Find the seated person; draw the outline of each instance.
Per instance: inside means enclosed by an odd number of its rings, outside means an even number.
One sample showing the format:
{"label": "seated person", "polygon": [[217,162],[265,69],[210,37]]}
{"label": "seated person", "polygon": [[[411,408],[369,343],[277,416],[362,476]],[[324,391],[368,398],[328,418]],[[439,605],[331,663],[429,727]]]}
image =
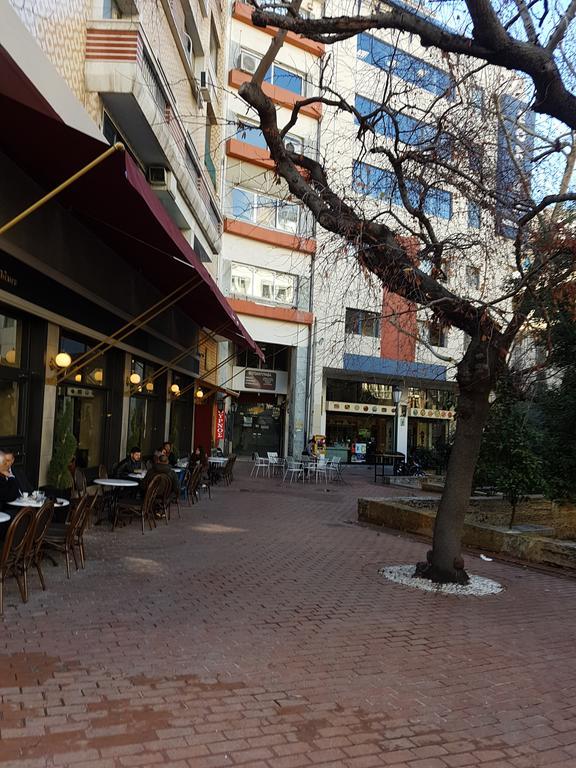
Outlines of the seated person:
{"label": "seated person", "polygon": [[116,475],[120,478],[126,478],[131,474],[143,470],[141,449],[136,446],[131,448],[129,455],[119,464],[116,470]]}
{"label": "seated person", "polygon": [[173,452],[172,445],[169,441],[163,442],[162,452],[167,456],[169,464],[173,467],[177,465],[177,458]]}
{"label": "seated person", "polygon": [[12,450],[7,450],[5,453],[6,459],[11,475],[15,477],[19,487],[20,493],[25,492],[31,493],[34,489],[32,485],[21,467],[14,467],[15,455]]}
{"label": "seated person", "polygon": [[205,469],[208,465],[208,458],[206,452],[202,446],[198,446],[194,451],[190,459],[189,468],[192,469],[198,462]]}
{"label": "seated person", "polygon": [[171,468],[168,462],[168,457],[163,454],[159,456],[157,461],[147,472],[143,482],[145,490],[153,478],[159,474],[168,476],[172,484],[172,489],[177,498],[180,493],[179,481],[177,475]]}
{"label": "seated person", "polygon": [[0,450],[0,509],[4,509],[9,503],[15,501],[20,495],[20,490],[17,479],[12,473],[6,454]]}

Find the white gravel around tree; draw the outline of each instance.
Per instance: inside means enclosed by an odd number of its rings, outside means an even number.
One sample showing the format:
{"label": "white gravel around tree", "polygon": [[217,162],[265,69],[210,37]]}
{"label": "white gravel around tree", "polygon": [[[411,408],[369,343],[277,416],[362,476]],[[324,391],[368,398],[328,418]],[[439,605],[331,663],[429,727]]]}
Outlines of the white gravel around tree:
{"label": "white gravel around tree", "polygon": [[426,579],[414,577],[415,565],[407,565],[391,566],[380,569],[378,573],[393,582],[414,588],[437,593],[462,596],[472,596],[481,597],[500,593],[504,589],[502,585],[493,580],[482,577],[471,575],[468,585],[448,584],[437,584]]}

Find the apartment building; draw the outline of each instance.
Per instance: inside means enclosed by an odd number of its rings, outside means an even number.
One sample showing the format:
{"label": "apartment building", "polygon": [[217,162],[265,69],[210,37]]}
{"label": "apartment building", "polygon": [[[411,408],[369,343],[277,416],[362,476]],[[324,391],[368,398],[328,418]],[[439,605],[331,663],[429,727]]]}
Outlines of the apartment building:
{"label": "apartment building", "polygon": [[[56,430],[70,429],[77,440],[76,465],[95,473],[101,463],[110,467],[134,443],[149,455],[164,439],[172,438],[183,456],[192,449],[195,400],[214,402],[218,393],[214,361],[221,338],[259,352],[215,284],[223,228],[220,198],[221,156],[218,120],[222,110],[217,78],[223,67],[225,25],[220,4],[101,0],[26,0],[0,5],[0,100],[5,120],[0,135],[0,221],[3,225],[48,191],[105,152],[113,142],[121,141],[127,152],[114,152],[54,199],[0,237],[0,445],[13,447],[32,480],[45,481]],[[217,409],[209,407],[206,441],[210,443]]]}
{"label": "apartment building", "polygon": [[[405,178],[409,202],[429,215],[437,236],[448,243],[443,278],[447,286],[474,300],[496,295],[514,268],[510,243],[506,238],[506,195],[516,194],[521,181],[512,154],[527,149],[514,121],[522,105],[519,96],[523,84],[490,71],[472,77],[453,70],[437,52],[422,48],[414,37],[387,31],[359,35],[331,47],[332,61],[325,75],[333,89],[365,116],[376,112],[371,131],[357,142],[358,122],[351,113],[327,108],[322,117],[320,151],[334,184],[351,206],[359,204],[367,216],[379,215],[401,235],[406,246],[419,250],[412,234],[419,226],[415,217],[408,217],[386,150],[393,152],[433,145],[437,159],[458,162],[471,176],[484,174],[500,191],[496,219],[465,193],[462,185],[452,185],[449,174],[425,175],[426,195],[421,177]],[[329,452],[348,460],[364,461],[366,451],[414,453],[416,449],[435,452],[439,461],[455,420],[457,399],[455,367],[468,341],[457,329],[443,327],[427,312],[381,289],[380,282],[361,272],[352,248],[318,233],[313,296],[314,317],[312,402],[308,432],[325,436]],[[327,4],[326,15],[357,12],[338,0]],[[498,93],[502,119],[486,110],[488,94]],[[376,113],[384,99],[390,114]],[[499,267],[490,259],[500,251]],[[458,157],[454,152],[455,138],[460,141]],[[421,269],[430,269],[432,264],[420,263]]]}
{"label": "apartment building", "polygon": [[[241,320],[264,353],[264,361],[242,350],[226,350],[231,359],[225,385],[240,393],[230,412],[228,437],[234,451],[242,455],[270,451],[299,455],[305,444],[313,315],[311,289],[316,248],[315,228],[302,206],[288,196],[286,186],[276,178],[265,142],[256,118],[237,94],[237,90],[253,73],[272,39],[273,30],[252,27],[250,5],[237,1],[232,5],[227,82],[230,91],[226,112],[224,233],[219,284]],[[280,121],[287,122],[296,101],[316,93],[323,46],[288,33],[285,43],[265,78],[264,89],[277,106]],[[285,138],[293,146],[315,154],[318,143],[322,110],[319,104],[303,107],[297,130]],[[321,3],[310,2],[306,8],[307,13],[320,14]]]}

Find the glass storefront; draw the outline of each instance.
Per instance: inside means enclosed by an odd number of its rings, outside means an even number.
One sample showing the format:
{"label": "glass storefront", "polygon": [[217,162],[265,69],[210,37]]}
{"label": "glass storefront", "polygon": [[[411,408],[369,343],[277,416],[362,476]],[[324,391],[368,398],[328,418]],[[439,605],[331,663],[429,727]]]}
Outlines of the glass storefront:
{"label": "glass storefront", "polygon": [[165,375],[154,377],[159,367],[152,364],[132,357],[131,368],[131,374],[139,377],[137,384],[130,385],[131,391],[129,406],[127,450],[134,446],[140,447],[144,456],[149,457],[160,447],[164,440],[164,419],[166,400],[166,379]]}
{"label": "glass storefront", "polygon": [[[60,339],[59,351],[69,354],[72,362],[69,368],[70,374],[68,378],[58,389],[56,419],[60,418],[66,413],[71,413],[71,428],[77,443],[76,466],[83,469],[97,467],[104,459],[104,452],[107,406],[109,394],[106,378],[106,358],[92,351],[93,344],[68,335],[62,335]],[[78,371],[75,366],[82,366]]]}
{"label": "glass storefront", "polygon": [[194,387],[191,385],[193,380],[189,377],[174,373],[172,377],[173,385],[177,385],[181,394],[172,397],[171,402],[169,439],[173,446],[173,450],[176,456],[183,457],[187,456],[191,453],[192,435],[193,410]]}
{"label": "glass storefront", "polygon": [[[390,416],[359,415],[328,412],[326,416],[326,443],[328,448],[347,449],[352,460],[354,460],[354,454],[390,453],[393,449],[393,440],[394,418]],[[366,446],[360,450],[354,450],[357,446]]]}
{"label": "glass storefront", "polygon": [[244,402],[238,404],[234,414],[233,435],[233,444],[235,452],[241,455],[251,455],[256,452],[263,457],[268,452],[282,452],[282,438],[284,422],[284,408],[275,404],[262,402],[254,403]]}
{"label": "glass storefront", "polygon": [[5,314],[0,314],[0,447],[7,447],[16,448],[21,441],[24,428],[22,418],[22,412],[24,408],[24,400],[22,391],[26,362],[23,358],[22,346],[23,323],[21,319]]}

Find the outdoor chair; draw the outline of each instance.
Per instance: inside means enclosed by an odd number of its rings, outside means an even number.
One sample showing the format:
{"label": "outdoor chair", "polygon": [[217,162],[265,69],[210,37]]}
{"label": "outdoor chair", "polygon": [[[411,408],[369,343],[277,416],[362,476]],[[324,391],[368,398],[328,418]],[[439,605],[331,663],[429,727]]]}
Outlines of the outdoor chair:
{"label": "outdoor chair", "polygon": [[38,574],[43,592],[46,589],[44,577],[41,565],[43,554],[44,539],[52,522],[54,511],[54,502],[48,499],[39,510],[35,510],[32,530],[28,540],[23,562],[24,582],[26,594],[28,593],[28,573],[30,566],[34,566]]}
{"label": "outdoor chair", "polygon": [[78,561],[76,554],[75,547],[78,546],[78,530],[83,523],[86,514],[89,498],[86,494],[79,502],[77,506],[73,509],[66,524],[58,524],[50,526],[45,537],[45,548],[52,549],[65,553],[67,578],[70,579],[70,554],[73,557],[76,569],[78,571]]}
{"label": "outdoor chair", "polygon": [[120,501],[118,507],[118,517],[125,515],[129,517],[129,522],[131,522],[133,517],[139,517],[141,521],[141,530],[143,535],[145,531],[145,522],[148,523],[150,530],[156,527],[155,512],[157,505],[159,492],[163,479],[160,475],[156,475],[148,484],[143,497],[141,501],[133,500]]}
{"label": "outdoor chair", "polygon": [[262,457],[260,457],[258,453],[254,453],[254,461],[250,477],[258,477],[260,470],[262,470],[263,474],[269,473],[269,459]]}
{"label": "outdoor chair", "polygon": [[336,481],[341,480],[341,470],[340,466],[341,458],[339,457],[335,457],[327,461],[327,467],[330,480]]}
{"label": "outdoor chair", "polygon": [[314,470],[315,476],[315,482],[318,483],[319,478],[323,478],[325,483],[327,483],[328,477],[328,465],[326,459],[323,457],[319,457],[316,462]]}
{"label": "outdoor chair", "polygon": [[267,452],[268,466],[268,472],[270,477],[283,473],[284,465],[283,459],[280,458],[277,452]]}
{"label": "outdoor chair", "polygon": [[200,500],[200,493],[203,488],[207,489],[208,494],[211,499],[211,486],[209,477],[204,476],[204,468],[199,464],[197,464],[190,473],[186,487],[186,493],[187,503],[190,504]]}
{"label": "outdoor chair", "polygon": [[3,615],[3,594],[5,578],[10,574],[15,577],[23,603],[28,601],[27,586],[25,578],[24,559],[30,536],[33,530],[35,510],[27,507],[20,510],[10,522],[2,550],[0,554],[0,615]]}
{"label": "outdoor chair", "polygon": [[76,468],[74,472],[73,481],[73,493],[74,497],[78,499],[83,497],[87,491],[87,484],[86,477],[84,473],[80,468]]}
{"label": "outdoor chair", "polygon": [[222,476],[225,481],[227,485],[230,485],[234,479],[233,472],[234,466],[236,459],[236,455],[232,454],[226,463],[222,472]]}
{"label": "outdoor chair", "polygon": [[290,482],[291,484],[296,477],[296,481],[301,480],[304,482],[304,468],[302,462],[288,461],[285,472],[283,478],[283,482],[285,482],[288,475],[290,475]]}

